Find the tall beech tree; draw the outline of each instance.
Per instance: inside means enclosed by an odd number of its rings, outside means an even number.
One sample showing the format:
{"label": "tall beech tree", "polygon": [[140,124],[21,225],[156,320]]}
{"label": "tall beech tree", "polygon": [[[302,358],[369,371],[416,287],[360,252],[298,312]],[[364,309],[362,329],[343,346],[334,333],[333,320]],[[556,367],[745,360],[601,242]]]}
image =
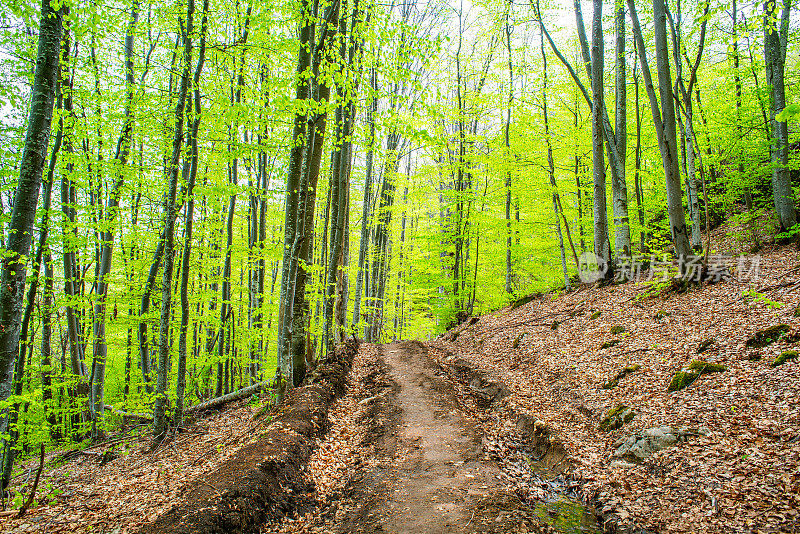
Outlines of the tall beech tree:
{"label": "tall beech tree", "polygon": [[[8,400],[13,391],[15,362],[20,348],[20,334],[28,256],[30,250],[36,211],[50,135],[58,76],[61,38],[64,17],[69,8],[63,4],[57,11],[51,2],[43,0],[41,4],[41,12],[37,53],[24,147],[19,167],[19,179],[14,197],[14,207],[9,225],[0,278],[0,354],[0,402]],[[8,483],[11,463],[6,460],[13,444],[4,438],[1,442],[3,474],[0,489],[4,489]],[[0,414],[0,434],[8,431],[8,410]]]}
{"label": "tall beech tree", "polygon": [[772,166],[772,190],[775,209],[781,229],[787,230],[797,224],[796,210],[788,164],[788,124],[786,120],[779,120],[775,117],[786,107],[785,70],[790,12],[792,5],[791,0],[784,0],[781,7],[780,19],[778,15],[778,0],[765,0],[764,5],[764,49],[766,76],[766,82],[769,89],[771,146],[770,155]]}

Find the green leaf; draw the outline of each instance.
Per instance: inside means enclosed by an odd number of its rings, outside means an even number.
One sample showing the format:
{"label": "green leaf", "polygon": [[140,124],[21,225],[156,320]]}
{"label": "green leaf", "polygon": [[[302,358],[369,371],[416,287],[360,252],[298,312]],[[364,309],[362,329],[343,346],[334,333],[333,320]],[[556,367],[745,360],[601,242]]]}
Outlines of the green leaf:
{"label": "green leaf", "polygon": [[788,104],[782,111],[776,115],[776,120],[780,122],[786,122],[789,120],[800,118],[800,104]]}

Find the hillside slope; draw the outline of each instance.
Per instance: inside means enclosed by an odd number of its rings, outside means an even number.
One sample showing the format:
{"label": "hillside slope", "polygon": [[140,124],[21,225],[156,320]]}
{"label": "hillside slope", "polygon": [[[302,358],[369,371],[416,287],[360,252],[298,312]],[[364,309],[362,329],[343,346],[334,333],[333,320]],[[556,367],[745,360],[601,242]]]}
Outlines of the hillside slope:
{"label": "hillside slope", "polygon": [[[544,295],[516,309],[507,308],[484,317],[464,329],[441,336],[439,357],[445,360],[456,355],[476,364],[507,385],[511,392],[505,403],[542,421],[560,439],[574,468],[571,475],[582,482],[584,498],[595,502],[609,524],[634,525],[658,532],[762,532],[795,531],[800,525],[800,404],[800,368],[796,360],[772,367],[778,356],[796,354],[800,337],[800,255],[793,246],[762,253],[759,277],[749,283],[731,281],[694,288],[685,293],[647,297],[652,282],[628,283],[606,287],[586,287],[560,296]],[[622,441],[639,431],[669,425],[679,442],[642,460],[631,454],[614,456]],[[725,371],[702,373],[683,390],[667,392],[675,373],[687,368],[694,359],[724,366]],[[635,415],[619,419],[620,429],[604,431],[598,428],[609,411],[622,406],[630,407]],[[784,334],[763,335],[753,342],[756,332],[780,324],[789,325]],[[499,436],[507,431],[509,422],[498,419],[493,431]]]}

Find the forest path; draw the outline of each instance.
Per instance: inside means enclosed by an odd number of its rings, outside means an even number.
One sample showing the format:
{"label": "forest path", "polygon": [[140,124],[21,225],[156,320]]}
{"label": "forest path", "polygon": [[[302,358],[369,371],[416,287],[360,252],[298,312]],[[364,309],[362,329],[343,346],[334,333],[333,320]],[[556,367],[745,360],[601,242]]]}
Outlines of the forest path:
{"label": "forest path", "polygon": [[[342,401],[339,407],[357,406],[358,443],[351,452],[348,468],[339,470],[335,491],[320,500],[328,504],[299,522],[284,526],[283,531],[430,533],[477,532],[527,532],[535,521],[532,511],[506,490],[499,465],[484,456],[480,432],[458,406],[453,385],[444,377],[422,343],[411,341],[377,346],[365,345],[355,360],[353,372],[354,381],[358,381]],[[334,431],[325,440],[337,441],[342,437]],[[340,423],[336,407],[331,418]],[[322,480],[326,475],[318,472],[312,475]]]}

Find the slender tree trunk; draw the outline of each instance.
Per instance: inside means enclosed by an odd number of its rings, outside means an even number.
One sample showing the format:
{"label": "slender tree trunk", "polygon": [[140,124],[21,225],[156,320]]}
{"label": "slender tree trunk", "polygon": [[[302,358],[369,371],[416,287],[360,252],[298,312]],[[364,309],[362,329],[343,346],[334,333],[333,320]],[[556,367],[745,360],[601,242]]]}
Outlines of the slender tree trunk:
{"label": "slender tree trunk", "polygon": [[766,82],[770,92],[770,108],[772,183],[774,205],[781,229],[785,231],[793,227],[797,221],[788,163],[788,121],[779,121],[775,118],[786,106],[785,87],[785,62],[788,36],[789,16],[791,9],[791,0],[783,0],[781,16],[778,20],[777,0],[765,0],[764,5],[764,47],[766,74]]}
{"label": "slender tree trunk", "polygon": [[733,58],[736,105],[736,146],[738,178],[742,185],[742,189],[746,207],[748,211],[752,211],[753,207],[752,195],[745,176],[744,169],[744,158],[742,142],[743,138],[741,110],[742,104],[742,85],[740,71],[739,36],[738,29],[738,4],[737,0],[732,0],[732,26],[733,40],[731,49]]}
{"label": "slender tree trunk", "polygon": [[359,247],[358,273],[357,275],[353,314],[353,324],[358,325],[361,321],[360,313],[363,288],[365,287],[365,279],[368,269],[368,253],[370,245],[369,235],[370,221],[372,216],[373,164],[375,137],[375,115],[377,111],[377,80],[376,71],[373,66],[370,70],[370,106],[367,111],[366,119],[368,130],[368,143],[365,164],[365,181],[361,228]]}
{"label": "slender tree trunk", "polygon": [[656,41],[656,51],[658,68],[661,109],[656,96],[634,0],[627,0],[644,80],[650,102],[651,111],[656,132],[664,170],[667,196],[667,208],[676,256],[683,259],[689,255],[690,248],[683,207],[677,144],[676,119],[673,99],[666,30],[666,14],[664,0],[653,0]]}
{"label": "slender tree trunk", "polygon": [[564,286],[566,290],[570,290],[571,288],[567,266],[564,241],[561,229],[560,212],[560,202],[557,184],[555,176],[555,169],[548,113],[547,94],[548,87],[547,66],[547,57],[545,52],[543,32],[540,32],[540,48],[542,56],[543,79],[542,100],[542,112],[544,120],[545,132],[545,138],[547,149],[548,171],[549,178],[558,239],[561,263],[564,281]]}
{"label": "slender tree trunk", "polygon": [[293,371],[290,350],[293,303],[290,297],[293,289],[299,247],[297,229],[301,216],[299,200],[304,151],[304,140],[306,133],[306,114],[304,106],[309,96],[310,87],[305,72],[310,67],[314,28],[311,15],[316,11],[310,0],[301,0],[300,5],[301,18],[300,29],[300,43],[295,81],[296,87],[295,101],[297,104],[294,119],[291,150],[288,167],[285,208],[283,259],[281,273],[280,306],[277,347],[278,374],[280,379],[279,396],[283,395],[286,387],[293,387]]}
{"label": "slender tree trunk", "polygon": [[612,174],[612,200],[614,220],[615,242],[615,250],[618,255],[631,256],[631,244],[625,164],[626,160],[627,134],[627,90],[625,46],[626,40],[625,15],[625,7],[624,0],[615,0],[616,15],[615,20],[616,27],[615,88],[615,138],[617,158],[617,172]]}
{"label": "slender tree trunk", "polygon": [[189,136],[190,154],[190,169],[186,189],[187,202],[184,244],[181,262],[183,266],[180,282],[181,317],[179,333],[178,366],[177,373],[176,393],[175,424],[179,426],[182,422],[184,410],[184,401],[186,382],[187,343],[188,327],[190,311],[189,296],[189,267],[191,258],[195,201],[194,196],[194,188],[199,162],[198,133],[201,116],[201,102],[200,79],[205,59],[205,51],[207,24],[208,0],[204,0],[198,59],[192,80],[193,92],[193,112],[191,116],[191,128]]}
{"label": "slender tree trunk", "polygon": [[[509,170],[506,175],[505,190],[506,252],[505,292],[509,294],[513,292],[512,281],[512,226],[511,215],[512,187],[512,172]],[[511,155],[510,142],[510,128],[512,107],[514,95],[513,65],[512,56],[511,39],[510,16],[511,2],[509,2],[506,12],[505,19],[505,31],[508,59],[509,89],[509,93],[505,126],[504,131],[504,137],[507,154],[507,158]]]}
{"label": "slender tree trunk", "polygon": [[591,66],[592,96],[592,129],[594,198],[593,203],[594,229],[594,252],[598,259],[607,268],[605,272],[607,277],[612,276],[610,243],[608,237],[608,232],[606,198],[606,183],[603,136],[604,85],[603,81],[604,59],[604,49],[602,25],[602,0],[593,0],[594,6],[592,28]]}
{"label": "slender tree trunk", "polygon": [[[159,333],[159,361],[156,385],[156,394],[153,412],[153,433],[157,440],[163,438],[167,430],[166,408],[168,403],[168,395],[167,391],[170,356],[170,334],[172,307],[172,288],[174,269],[175,248],[174,243],[176,203],[180,157],[184,138],[184,127],[185,111],[193,52],[192,48],[193,20],[195,9],[194,0],[187,0],[187,6],[185,31],[181,19],[179,24],[184,32],[183,41],[183,67],[177,101],[174,114],[174,128],[171,157],[167,169],[168,192],[164,205],[164,253],[162,281],[162,292]],[[188,273],[188,264],[184,270]]]}
{"label": "slender tree trunk", "polygon": [[115,227],[124,178],[123,170],[127,164],[131,146],[134,119],[133,98],[134,89],[133,68],[133,36],[138,19],[140,6],[138,0],[132,0],[129,24],[126,31],[125,44],[126,100],[122,130],[118,139],[114,161],[114,182],[110,189],[105,215],[104,228],[100,233],[101,240],[97,287],[94,309],[94,342],[93,349],[94,359],[91,397],[93,402],[92,410],[93,416],[93,433],[96,438],[102,437],[104,431],[103,427],[105,379],[107,352],[106,329],[106,303],[109,283],[107,279],[111,272]]}
{"label": "slender tree trunk", "polygon": [[[635,148],[634,177],[635,193],[637,204],[637,211],[640,228],[640,252],[646,252],[646,240],[645,221],[643,201],[644,196],[642,187],[641,176],[641,119],[639,81],[639,77],[635,61],[634,63],[633,75],[635,96],[636,143]],[[634,39],[634,47],[636,53],[637,43]]]}
{"label": "slender tree trunk", "polygon": [[[49,1],[43,0],[41,7],[41,18],[37,56],[26,137],[20,167],[20,172],[3,260],[0,290],[0,382],[0,402],[6,401],[13,391],[15,359],[19,350],[20,323],[23,310],[23,299],[26,276],[26,265],[32,238],[33,228],[50,133],[58,74],[60,42],[65,8],[55,11]],[[6,459],[12,444],[2,439],[3,467],[11,465]],[[7,412],[2,414],[0,433],[6,433],[8,429]],[[6,487],[11,473],[3,473],[0,491]]]}

